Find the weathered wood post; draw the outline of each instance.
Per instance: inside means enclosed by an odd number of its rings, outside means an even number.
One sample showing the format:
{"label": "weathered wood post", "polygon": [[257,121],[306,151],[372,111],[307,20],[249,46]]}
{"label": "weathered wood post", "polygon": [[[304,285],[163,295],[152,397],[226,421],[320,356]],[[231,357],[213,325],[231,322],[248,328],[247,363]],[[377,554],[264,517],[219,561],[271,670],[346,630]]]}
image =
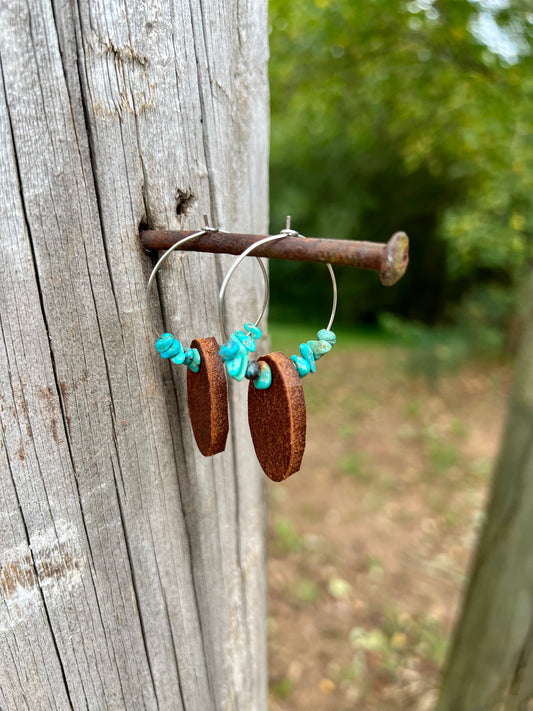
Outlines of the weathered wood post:
{"label": "weathered wood post", "polygon": [[[34,0],[4,0],[0,5],[0,153],[1,218],[0,283],[0,706],[3,711],[58,709],[258,710],[266,708],[263,474],[259,472],[247,432],[246,385],[231,389],[231,428],[226,453],[204,460],[195,447],[188,419],[184,374],[156,356],[143,293],[152,264],[137,238],[140,222],[155,228],[195,228],[207,213],[212,223],[235,230],[263,233],[267,227],[268,98],[266,0],[232,3],[219,0]],[[217,335],[216,302],[218,286],[231,257],[177,253],[162,275],[153,308],[180,339]],[[255,315],[263,293],[253,262],[240,269],[239,292],[228,299],[228,319],[236,328]]]}

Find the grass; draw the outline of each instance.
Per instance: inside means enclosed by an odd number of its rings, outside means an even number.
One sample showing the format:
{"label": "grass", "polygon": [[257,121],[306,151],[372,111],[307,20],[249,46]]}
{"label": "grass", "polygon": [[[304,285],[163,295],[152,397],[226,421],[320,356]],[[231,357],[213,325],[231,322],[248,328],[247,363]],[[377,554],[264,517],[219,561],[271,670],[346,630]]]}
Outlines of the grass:
{"label": "grass", "polygon": [[452,444],[444,440],[440,440],[435,438],[431,438],[428,443],[427,447],[431,469],[430,471],[438,476],[441,473],[445,472],[460,462],[460,454],[457,448]]}
{"label": "grass", "polygon": [[290,695],[293,690],[293,682],[288,678],[284,678],[274,683],[271,683],[270,688],[271,693],[277,698],[281,700],[286,700]]}
{"label": "grass", "polygon": [[[349,638],[354,651],[354,656],[350,667],[340,670],[340,678],[351,679],[356,682],[360,680],[361,670],[365,671],[367,685],[377,682],[380,674],[386,673],[391,681],[401,678],[402,670],[415,667],[421,664],[429,664],[437,668],[443,664],[447,647],[447,637],[438,623],[429,617],[414,618],[406,614],[386,617],[380,626],[367,629],[355,627],[350,631]],[[378,659],[379,667],[376,671],[375,664]]]}
{"label": "grass", "polygon": [[[281,351],[289,355],[297,353],[299,344],[316,338],[316,332],[324,326],[318,325],[314,326],[287,324],[269,322],[268,332],[271,338],[272,350]],[[382,345],[398,342],[393,337],[376,327],[359,328],[333,328],[338,339],[334,350],[350,350],[360,347],[367,347],[371,345]]]}
{"label": "grass", "polygon": [[[300,711],[317,708],[323,711],[428,710],[428,693],[434,695],[477,532],[482,522],[482,510],[503,412],[509,371],[505,366],[476,363],[463,366],[459,372],[443,375],[439,390],[430,389],[422,372],[411,376],[405,371],[406,350],[379,331],[339,331],[336,349],[321,361],[316,374],[303,380],[308,416],[307,446],[302,471],[281,485],[270,487],[269,612],[277,624],[269,623],[271,711]],[[270,330],[274,348],[290,355],[297,352],[298,344],[315,336],[307,327],[273,324]]]}
{"label": "grass", "polygon": [[304,542],[304,537],[296,532],[291,522],[286,518],[278,518],[274,524],[274,532],[272,540],[274,550],[280,553],[293,553],[298,552],[303,548]]}
{"label": "grass", "polygon": [[372,472],[368,466],[367,462],[367,458],[364,452],[354,452],[341,458],[340,463],[340,468],[343,473],[362,482],[370,482],[373,477]]}
{"label": "grass", "polygon": [[297,604],[306,605],[311,605],[315,603],[319,595],[319,586],[312,580],[308,578],[301,578],[295,582],[294,586],[289,591],[289,595]]}

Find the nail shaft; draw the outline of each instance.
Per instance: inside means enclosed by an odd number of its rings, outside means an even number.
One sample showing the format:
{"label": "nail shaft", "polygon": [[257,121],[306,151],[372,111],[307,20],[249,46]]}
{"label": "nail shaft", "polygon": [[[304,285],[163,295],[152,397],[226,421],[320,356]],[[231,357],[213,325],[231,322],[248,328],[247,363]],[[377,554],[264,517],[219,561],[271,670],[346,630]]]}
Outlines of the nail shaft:
{"label": "nail shaft", "polygon": [[[308,238],[304,240],[296,236],[288,236],[278,241],[261,245],[252,255],[277,259],[328,263],[378,271],[383,285],[390,286],[396,283],[404,274],[408,263],[408,236],[402,232],[396,232],[387,243],[378,243],[359,241]],[[239,234],[212,231],[192,239],[180,247],[185,251],[191,251],[234,254],[240,254],[254,243],[265,238],[261,235]],[[179,240],[193,234],[195,231],[178,231],[149,230],[141,232],[141,239],[145,248],[151,250],[163,250],[168,249]]]}

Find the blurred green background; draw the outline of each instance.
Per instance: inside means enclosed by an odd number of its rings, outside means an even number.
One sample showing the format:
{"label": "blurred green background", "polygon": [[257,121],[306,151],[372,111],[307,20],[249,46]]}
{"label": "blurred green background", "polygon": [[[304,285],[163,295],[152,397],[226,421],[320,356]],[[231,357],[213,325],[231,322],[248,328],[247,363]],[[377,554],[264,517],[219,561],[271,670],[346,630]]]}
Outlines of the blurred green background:
{"label": "blurred green background", "polygon": [[[308,236],[386,241],[395,231],[406,230],[412,243],[408,273],[391,289],[382,286],[376,273],[335,268],[339,284],[338,345],[304,383],[308,415],[307,449],[301,472],[279,487],[269,487],[269,658],[271,711],[314,709],[325,711],[428,711],[436,706],[441,670],[464,591],[468,568],[482,522],[492,466],[497,452],[511,378],[513,353],[521,329],[520,306],[527,301],[521,283],[533,260],[533,0],[442,0],[270,0],[271,162],[271,234],[280,231],[290,213],[293,227]],[[325,266],[271,260],[271,334],[274,348],[290,353],[327,323],[332,288]]]}
{"label": "blurred green background", "polygon": [[[446,343],[450,360],[466,354],[498,354],[513,344],[520,322],[514,317],[521,279],[533,256],[533,7],[529,1],[407,0],[270,0],[271,164],[271,234],[280,231],[290,213],[293,227],[308,236],[386,241],[397,230],[407,231],[411,241],[411,262],[406,276],[393,288],[382,287],[376,274],[345,268],[336,268],[340,291],[337,326],[386,330],[433,356]],[[331,302],[330,282],[324,266],[271,261],[272,296],[271,321],[308,324],[311,330],[325,326]]]}

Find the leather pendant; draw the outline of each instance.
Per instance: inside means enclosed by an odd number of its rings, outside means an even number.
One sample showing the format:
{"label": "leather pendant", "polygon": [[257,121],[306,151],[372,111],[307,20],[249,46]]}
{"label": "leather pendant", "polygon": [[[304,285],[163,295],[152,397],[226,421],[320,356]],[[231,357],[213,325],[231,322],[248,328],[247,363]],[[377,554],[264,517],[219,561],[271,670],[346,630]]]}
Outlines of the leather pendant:
{"label": "leather pendant", "polygon": [[257,457],[266,475],[274,481],[282,481],[300,469],[305,446],[306,428],[306,411],[303,387],[293,362],[282,352],[275,352],[257,359],[266,362],[270,366],[272,374],[272,383],[268,389],[258,390],[250,381],[248,395],[248,417],[251,434]]}
{"label": "leather pendant", "polygon": [[224,450],[229,429],[227,386],[223,362],[219,354],[219,345],[214,337],[194,339],[191,344],[191,348],[197,348],[200,354],[201,362],[197,374],[187,369],[187,396],[190,418],[195,439],[201,453],[207,457],[218,453]]}

